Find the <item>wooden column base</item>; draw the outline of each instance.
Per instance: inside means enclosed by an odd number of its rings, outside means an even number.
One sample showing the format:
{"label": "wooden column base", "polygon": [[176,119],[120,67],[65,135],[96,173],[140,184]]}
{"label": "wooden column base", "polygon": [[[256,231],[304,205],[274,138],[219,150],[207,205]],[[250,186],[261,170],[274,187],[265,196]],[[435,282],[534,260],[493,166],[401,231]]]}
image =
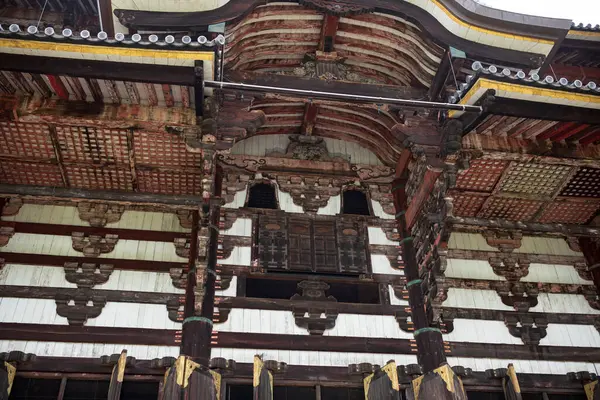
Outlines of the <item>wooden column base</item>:
{"label": "wooden column base", "polygon": [[454,372],[448,364],[445,364],[431,372],[413,380],[413,392],[414,400],[468,400],[461,380]]}
{"label": "wooden column base", "polygon": [[184,356],[180,356],[173,367],[168,370],[165,376],[162,400],[180,400],[184,399],[203,400],[220,400],[221,375],[215,372],[207,369],[194,362],[189,358]]}

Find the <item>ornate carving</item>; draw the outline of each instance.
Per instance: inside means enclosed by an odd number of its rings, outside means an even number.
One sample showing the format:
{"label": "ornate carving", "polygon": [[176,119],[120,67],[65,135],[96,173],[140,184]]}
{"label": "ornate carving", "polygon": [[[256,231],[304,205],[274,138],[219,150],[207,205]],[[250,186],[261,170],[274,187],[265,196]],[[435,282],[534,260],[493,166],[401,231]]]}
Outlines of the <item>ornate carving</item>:
{"label": "ornate carving", "polygon": [[233,156],[225,154],[219,154],[218,157],[219,162],[228,166],[234,167],[245,171],[253,173],[257,172],[260,168],[266,164],[266,160],[263,158],[248,156],[238,157],[240,156]]}
{"label": "ornate carving", "polygon": [[172,268],[169,270],[169,274],[171,278],[173,286],[180,289],[186,289],[187,281],[187,272],[185,272],[183,268]]}
{"label": "ornate carving", "polygon": [[396,241],[397,243],[400,239],[400,236],[397,229],[397,222],[394,220],[389,219],[391,220],[382,220],[380,226],[383,231],[385,234],[387,239],[391,241]]}
{"label": "ornate carving", "polygon": [[512,252],[516,249],[520,248],[522,244],[522,240],[523,236],[522,232],[518,231],[489,230],[485,230],[482,234],[486,241],[489,246],[494,247],[505,253],[508,252]]}
{"label": "ornate carving", "polygon": [[301,63],[301,66],[295,68],[290,72],[280,72],[281,74],[313,78],[331,81],[339,81],[355,82],[371,84],[381,84],[377,79],[373,79],[363,74],[352,71],[352,67],[346,64],[344,58],[335,56],[330,54],[327,60],[323,58],[319,59],[313,54],[306,54],[308,60]]}
{"label": "ornate carving", "polygon": [[319,208],[326,206],[330,198],[340,194],[341,188],[341,181],[334,178],[323,178],[304,176],[277,176],[277,182],[280,190],[290,194],[295,204],[302,207],[305,212],[317,212]]}
{"label": "ornate carving", "polygon": [[585,383],[593,381],[597,379],[597,377],[596,373],[585,371],[580,371],[576,372],[568,372],[567,375],[568,380],[572,382],[576,382]]}
{"label": "ornate carving", "polygon": [[297,326],[307,329],[311,335],[322,335],[325,330],[333,328],[339,312],[327,308],[327,302],[338,302],[333,296],[326,296],[325,291],[329,289],[329,285],[320,281],[302,281],[298,283],[298,288],[302,291],[302,295],[296,294],[290,300],[301,301],[305,301],[322,302],[322,304],[307,306],[303,306],[293,305],[292,310],[295,320]]}
{"label": "ornate carving", "polygon": [[190,240],[186,238],[175,238],[174,241],[175,251],[178,257],[180,257],[188,259],[190,255]]}
{"label": "ornate carving", "polygon": [[462,147],[463,124],[460,120],[454,119],[447,119],[442,128],[442,138],[441,155],[445,157],[456,154]]}
{"label": "ornate carving", "polygon": [[570,249],[575,252],[582,252],[580,245],[579,238],[577,237],[566,237],[565,240],[567,243]]}
{"label": "ornate carving", "polygon": [[290,143],[287,148],[285,153],[277,152],[273,152],[266,155],[268,157],[280,157],[311,161],[339,161],[341,162],[348,161],[340,157],[332,157],[329,152],[323,138],[316,136],[294,135],[290,135],[289,138]]}
{"label": "ornate carving", "polygon": [[15,231],[14,227],[6,226],[0,226],[0,247],[3,247],[7,245],[9,241],[12,237],[14,235]]}
{"label": "ornate carving", "polygon": [[511,335],[521,339],[525,345],[539,345],[540,340],[544,338],[547,334],[546,329],[548,325],[547,320],[542,317],[533,318],[532,316],[525,314],[518,315],[509,315],[505,316],[505,323],[508,328]]}
{"label": "ornate carving", "polygon": [[12,216],[17,215],[24,202],[22,198],[18,197],[12,197],[7,199],[1,211],[1,215],[4,216]]}
{"label": "ornate carving", "polygon": [[230,172],[225,174],[223,179],[222,186],[222,191],[221,195],[224,200],[226,204],[234,201],[235,195],[239,192],[244,190],[248,187],[248,183],[250,179],[250,175],[242,174],[238,174]]}
{"label": "ornate carving", "polygon": [[189,229],[193,228],[192,227],[192,222],[193,210],[176,210],[176,215],[182,228]]}
{"label": "ornate carving", "polygon": [[358,5],[348,1],[340,0],[300,0],[300,3],[308,7],[313,8],[319,11],[331,15],[340,16],[346,16],[372,12],[375,8],[367,7],[363,5]]}
{"label": "ornate carving", "polygon": [[500,276],[504,276],[508,281],[513,282],[519,281],[523,277],[528,275],[530,262],[527,255],[518,255],[503,253],[498,253],[498,256],[492,257],[489,258],[489,262],[493,269],[494,273]]}
{"label": "ornate carving", "polygon": [[377,184],[369,184],[369,191],[371,199],[378,202],[382,208],[385,213],[391,215],[395,215],[396,212],[393,199],[391,185]]}
{"label": "ornate carving", "polygon": [[356,172],[361,181],[365,182],[370,181],[388,181],[393,177],[395,173],[395,169],[390,167],[384,166],[353,164],[351,167],[352,171]]}
{"label": "ornate carving", "polygon": [[78,288],[90,288],[107,282],[113,270],[113,265],[105,264],[82,263],[72,262],[68,262],[64,264],[65,277],[68,282],[76,284]]}
{"label": "ornate carving", "polygon": [[409,163],[409,178],[405,189],[407,198],[407,205],[410,205],[410,203],[424,181],[425,175],[429,167],[426,154],[421,154]]}
{"label": "ornate carving", "polygon": [[106,299],[98,296],[91,296],[83,293],[72,296],[58,294],[55,299],[57,308],[56,311],[58,315],[67,318],[70,325],[83,325],[90,318],[95,318],[99,316],[106,303]]}
{"label": "ornate carving", "polygon": [[169,319],[174,322],[182,322],[184,314],[184,306],[179,298],[172,298],[167,301],[166,306],[168,314]]}
{"label": "ornate carving", "polygon": [[125,207],[121,205],[108,203],[102,203],[80,202],[77,205],[80,220],[87,221],[91,226],[98,227],[103,227],[110,223],[118,222],[121,218],[125,210]]}
{"label": "ornate carving", "polygon": [[[195,294],[194,302],[195,312],[197,315],[201,315],[202,309],[202,305],[206,290],[206,283],[209,273],[206,263],[196,261],[196,270],[195,274],[196,284],[194,287],[194,296]],[[215,274],[213,270],[209,272]]]}
{"label": "ornate carving", "polygon": [[88,235],[82,232],[72,232],[72,246],[74,250],[81,252],[87,257],[97,257],[101,254],[109,253],[113,251],[118,240],[118,235],[111,234],[99,235],[94,234]]}
{"label": "ornate carving", "polygon": [[504,304],[513,308],[519,312],[526,312],[531,308],[535,307],[538,303],[538,289],[533,285],[529,285],[520,283],[500,282],[494,282],[492,286],[493,286]]}

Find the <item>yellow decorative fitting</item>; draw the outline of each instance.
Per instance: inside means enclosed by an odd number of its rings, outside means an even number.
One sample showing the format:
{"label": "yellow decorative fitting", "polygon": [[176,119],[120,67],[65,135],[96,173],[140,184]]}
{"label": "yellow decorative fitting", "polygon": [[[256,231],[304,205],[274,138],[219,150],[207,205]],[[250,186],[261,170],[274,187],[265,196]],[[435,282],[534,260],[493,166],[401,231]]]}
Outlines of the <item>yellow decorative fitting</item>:
{"label": "yellow decorative fitting", "polygon": [[211,370],[209,370],[209,371],[212,376],[215,387],[216,395],[216,399],[220,399],[221,398],[220,394],[221,382],[221,376],[218,372]]}
{"label": "yellow decorative fitting", "polygon": [[399,391],[399,382],[397,372],[397,367],[394,361],[391,361],[382,368],[382,371],[384,371],[392,382],[392,388],[397,391]]}
{"label": "yellow decorative fitting", "polygon": [[508,365],[507,377],[508,376],[509,377],[512,383],[514,389],[516,393],[521,393],[520,388],[520,386],[517,377],[516,371],[512,363]]}
{"label": "yellow decorative fitting", "polygon": [[594,392],[595,392],[598,381],[594,381],[584,385],[584,389],[588,400],[593,400],[594,396]]}
{"label": "yellow decorative fitting", "polygon": [[412,385],[413,389],[414,400],[418,400],[419,399],[420,391],[420,386],[421,386],[424,375],[422,375],[412,381]]}
{"label": "yellow decorative fitting", "polygon": [[253,371],[253,387],[258,387],[260,383],[260,374],[264,365],[264,364],[261,358],[257,355],[254,356]]}
{"label": "yellow decorative fitting", "polygon": [[16,367],[11,364],[7,362],[4,362],[5,367],[7,371],[8,386],[7,390],[7,394],[10,395],[13,383],[16,373]]}
{"label": "yellow decorative fitting", "polygon": [[447,390],[451,393],[455,393],[454,380],[454,373],[450,366],[446,364],[434,370],[433,372],[439,375],[445,383],[446,385]]}
{"label": "yellow decorative fitting", "polygon": [[119,382],[123,382],[125,369],[126,365],[127,355],[127,351],[123,350],[120,356],[116,367],[118,368],[117,381]]}
{"label": "yellow decorative fitting", "polygon": [[370,374],[370,375],[364,378],[363,381],[364,388],[365,400],[369,400],[368,397],[368,392],[370,384],[374,375],[375,374]]}
{"label": "yellow decorative fitting", "polygon": [[186,356],[179,356],[175,363],[176,377],[176,381],[179,386],[183,388],[187,387],[189,383],[189,378],[193,372],[196,368],[200,367],[200,364],[194,362]]}

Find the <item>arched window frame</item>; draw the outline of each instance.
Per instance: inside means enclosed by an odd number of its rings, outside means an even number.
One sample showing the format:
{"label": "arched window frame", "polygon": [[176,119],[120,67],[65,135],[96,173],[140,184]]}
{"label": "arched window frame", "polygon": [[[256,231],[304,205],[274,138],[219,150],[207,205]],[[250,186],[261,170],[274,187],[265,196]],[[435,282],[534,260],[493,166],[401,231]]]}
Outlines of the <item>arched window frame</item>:
{"label": "arched window frame", "polygon": [[267,208],[263,208],[266,210],[280,210],[280,202],[277,184],[272,180],[265,178],[260,178],[248,183],[245,202],[244,203],[244,208],[249,208],[249,204],[252,188],[257,185],[264,184],[269,186],[273,188],[274,192],[276,208],[275,209]]}
{"label": "arched window frame", "polygon": [[[373,210],[372,203],[369,190],[361,184],[352,183],[354,184],[348,184],[343,186],[340,195],[341,196],[340,201],[340,211],[339,215],[352,215],[361,216],[365,217],[374,215]],[[357,191],[363,193],[367,204],[367,208],[369,213],[368,215],[358,214],[348,214],[344,213],[344,194],[348,191]]]}

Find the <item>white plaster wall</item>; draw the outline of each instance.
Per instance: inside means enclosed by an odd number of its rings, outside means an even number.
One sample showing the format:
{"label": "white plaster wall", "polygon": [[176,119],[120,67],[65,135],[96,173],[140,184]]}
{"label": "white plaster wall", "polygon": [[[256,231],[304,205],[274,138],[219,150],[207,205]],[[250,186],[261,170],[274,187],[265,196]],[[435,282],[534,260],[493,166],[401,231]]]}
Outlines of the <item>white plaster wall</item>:
{"label": "white plaster wall", "polygon": [[382,228],[378,227],[368,227],[368,238],[370,244],[398,246],[400,242],[396,241],[389,240],[385,234]]}
{"label": "white plaster wall", "polygon": [[403,275],[405,271],[392,268],[389,260],[386,255],[375,254],[371,254],[371,259],[372,269],[373,273],[380,274]]}
{"label": "white plaster wall", "polygon": [[230,257],[218,260],[219,264],[242,265],[247,266],[251,266],[251,246],[237,246],[233,248]]}
{"label": "white plaster wall", "polygon": [[454,259],[448,259],[445,274],[445,276],[449,278],[470,279],[504,281],[507,280],[503,277],[495,274],[491,266],[488,261],[482,260]]}
{"label": "white plaster wall", "polygon": [[220,234],[224,235],[237,236],[252,236],[252,219],[248,218],[237,218],[235,222],[232,225],[230,229],[224,230],[220,230]]}

